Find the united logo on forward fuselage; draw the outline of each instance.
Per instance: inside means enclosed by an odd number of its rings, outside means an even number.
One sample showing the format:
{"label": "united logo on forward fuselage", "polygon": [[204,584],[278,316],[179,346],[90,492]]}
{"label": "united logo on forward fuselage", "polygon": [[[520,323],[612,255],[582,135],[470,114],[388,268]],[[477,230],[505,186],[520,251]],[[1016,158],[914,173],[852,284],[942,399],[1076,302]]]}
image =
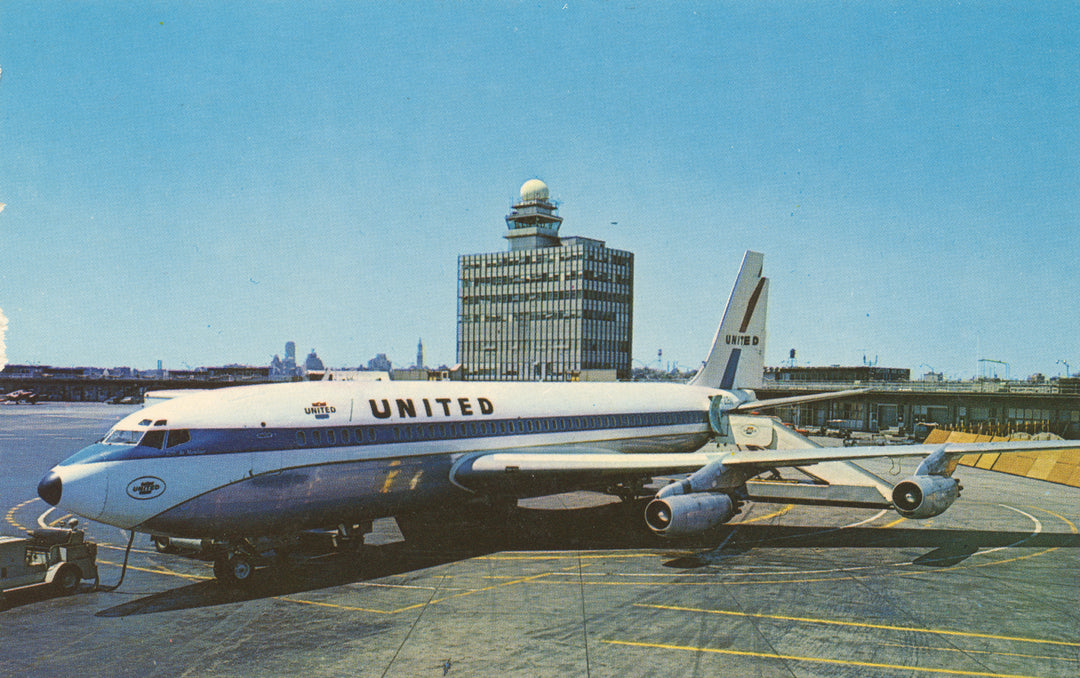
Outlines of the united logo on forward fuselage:
{"label": "united logo on forward fuselage", "polygon": [[304,410],[305,414],[314,414],[316,419],[327,419],[331,413],[336,413],[336,408],[332,406],[328,406],[326,402],[315,402]]}
{"label": "united logo on forward fuselage", "polygon": [[165,489],[165,482],[159,478],[152,476],[145,476],[136,479],[130,482],[127,487],[127,494],[134,499],[143,500],[152,499],[161,495]]}

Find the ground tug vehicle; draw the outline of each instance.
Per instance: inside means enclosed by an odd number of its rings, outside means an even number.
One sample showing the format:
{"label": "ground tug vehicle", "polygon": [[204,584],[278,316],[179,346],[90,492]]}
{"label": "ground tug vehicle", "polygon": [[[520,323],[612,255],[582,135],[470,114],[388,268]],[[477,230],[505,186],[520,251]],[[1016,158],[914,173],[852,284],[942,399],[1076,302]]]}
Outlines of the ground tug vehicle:
{"label": "ground tug vehicle", "polygon": [[51,584],[60,594],[67,595],[74,593],[82,580],[91,579],[98,580],[98,573],[96,563],[97,545],[86,541],[84,531],[76,527],[77,521],[68,528],[48,527],[28,531],[26,537],[0,536],[0,608],[4,603],[4,593],[12,589],[41,584]]}

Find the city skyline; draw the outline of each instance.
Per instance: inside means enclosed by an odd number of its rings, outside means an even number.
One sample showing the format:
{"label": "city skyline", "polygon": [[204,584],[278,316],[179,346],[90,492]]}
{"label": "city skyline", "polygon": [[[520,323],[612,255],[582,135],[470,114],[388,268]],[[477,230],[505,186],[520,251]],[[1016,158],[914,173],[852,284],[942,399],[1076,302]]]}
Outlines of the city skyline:
{"label": "city skyline", "polygon": [[457,256],[500,249],[506,211],[525,179],[542,178],[560,204],[564,234],[596,238],[635,254],[634,363],[694,369],[705,357],[744,249],[763,251],[771,289],[767,364],[780,366],[795,347],[800,365],[877,363],[961,377],[978,376],[980,358],[1007,361],[1013,378],[1080,370],[1072,310],[1080,293],[1074,253],[1080,250],[1080,157],[1080,6],[1070,3],[898,7],[884,4],[689,3],[668,6],[604,5],[378,5],[326,2],[321,13],[287,5],[193,6],[9,2],[0,10],[0,282],[0,361],[64,366],[266,364],[286,338],[317,348],[328,365],[360,365],[381,351],[405,365],[422,335],[429,364],[454,364]]}

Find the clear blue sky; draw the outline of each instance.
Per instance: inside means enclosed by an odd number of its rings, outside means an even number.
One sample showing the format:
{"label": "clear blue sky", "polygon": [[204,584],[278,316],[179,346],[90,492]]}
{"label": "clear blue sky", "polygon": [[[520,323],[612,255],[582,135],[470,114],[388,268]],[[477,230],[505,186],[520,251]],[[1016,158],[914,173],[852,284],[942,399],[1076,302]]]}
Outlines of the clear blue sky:
{"label": "clear blue sky", "polygon": [[771,284],[768,362],[776,365],[797,347],[799,364],[880,364],[973,377],[980,357],[1010,362],[1012,376],[1080,370],[1080,3],[1020,3],[404,3],[60,3],[5,1],[0,6],[0,293],[7,361],[68,365],[167,367],[266,362],[290,339],[334,366],[355,366],[384,351],[399,366],[413,362],[417,337],[423,337],[429,364],[454,363],[457,254],[505,250],[503,218],[523,181],[541,177],[562,205],[563,233],[597,237],[636,254],[634,358],[693,367],[704,357],[744,249],[762,250]]}

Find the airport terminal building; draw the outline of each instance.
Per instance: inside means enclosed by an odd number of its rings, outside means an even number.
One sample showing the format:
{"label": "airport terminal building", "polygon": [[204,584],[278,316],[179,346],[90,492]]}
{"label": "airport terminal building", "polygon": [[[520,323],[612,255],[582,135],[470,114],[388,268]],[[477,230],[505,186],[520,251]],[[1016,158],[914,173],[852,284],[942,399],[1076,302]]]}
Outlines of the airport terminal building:
{"label": "airport terminal building", "polygon": [[544,182],[534,179],[521,186],[520,199],[506,216],[508,251],[459,256],[458,289],[457,358],[468,380],[503,381],[629,379],[631,366],[634,257],[630,252],[608,248],[603,241],[582,237],[559,237],[561,218]]}

